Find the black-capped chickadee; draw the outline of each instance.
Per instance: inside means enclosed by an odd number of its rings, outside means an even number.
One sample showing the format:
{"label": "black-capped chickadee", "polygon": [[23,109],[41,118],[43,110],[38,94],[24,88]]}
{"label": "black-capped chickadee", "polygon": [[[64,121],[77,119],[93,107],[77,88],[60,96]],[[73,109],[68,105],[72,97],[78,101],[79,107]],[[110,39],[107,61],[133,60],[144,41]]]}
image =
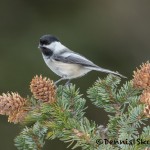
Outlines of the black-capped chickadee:
{"label": "black-capped chickadee", "polygon": [[48,67],[55,73],[62,78],[55,82],[56,84],[60,81],[64,80],[68,80],[67,84],[68,83],[69,83],[71,79],[72,79],[84,76],[84,75],[93,70],[104,72],[117,75],[118,76],[125,78],[126,77],[122,75],[117,72],[112,71],[107,69],[102,68],[98,66],[83,56],[79,54],[72,51],[62,44],[61,43],[55,36],[51,35],[44,35],[40,38],[39,47],[43,56],[43,58]]}

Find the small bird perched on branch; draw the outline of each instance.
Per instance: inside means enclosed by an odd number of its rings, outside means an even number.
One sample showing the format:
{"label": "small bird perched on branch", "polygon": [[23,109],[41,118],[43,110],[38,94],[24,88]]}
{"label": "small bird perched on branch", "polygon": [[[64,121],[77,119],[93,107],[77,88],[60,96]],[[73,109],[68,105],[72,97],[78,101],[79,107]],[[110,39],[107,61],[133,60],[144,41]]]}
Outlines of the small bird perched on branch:
{"label": "small bird perched on branch", "polygon": [[73,79],[84,76],[84,75],[93,70],[108,73],[113,74],[121,77],[126,78],[126,77],[117,72],[116,72],[106,69],[100,67],[95,64],[94,63],[83,56],[73,51],[72,51],[61,43],[55,36],[51,35],[44,35],[40,38],[39,47],[43,56],[43,58],[48,67],[55,73],[62,78],[55,82],[56,84],[61,81],[64,80],[68,80],[66,84],[68,84],[69,83],[71,79]]}

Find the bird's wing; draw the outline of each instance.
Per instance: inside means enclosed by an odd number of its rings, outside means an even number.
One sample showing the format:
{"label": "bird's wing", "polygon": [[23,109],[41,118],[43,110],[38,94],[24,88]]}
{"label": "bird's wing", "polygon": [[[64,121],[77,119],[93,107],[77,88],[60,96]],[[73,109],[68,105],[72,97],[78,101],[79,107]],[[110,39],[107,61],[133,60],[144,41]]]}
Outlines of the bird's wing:
{"label": "bird's wing", "polygon": [[74,64],[78,64],[82,65],[86,67],[96,67],[97,69],[98,66],[94,64],[94,63],[87,59],[83,56],[80,55],[76,53],[64,52],[66,53],[64,53],[60,55],[53,55],[53,59],[57,61],[60,61],[66,63]]}
{"label": "bird's wing", "polygon": [[69,51],[70,52],[65,52],[59,55],[53,55],[53,59],[57,61],[60,61],[66,63],[74,64],[78,64],[90,69],[90,70],[94,70],[98,71],[103,72],[114,74],[121,77],[126,78],[126,77],[117,72],[111,71],[112,70],[102,68],[96,65],[92,62],[86,58],[85,57],[73,52]]}

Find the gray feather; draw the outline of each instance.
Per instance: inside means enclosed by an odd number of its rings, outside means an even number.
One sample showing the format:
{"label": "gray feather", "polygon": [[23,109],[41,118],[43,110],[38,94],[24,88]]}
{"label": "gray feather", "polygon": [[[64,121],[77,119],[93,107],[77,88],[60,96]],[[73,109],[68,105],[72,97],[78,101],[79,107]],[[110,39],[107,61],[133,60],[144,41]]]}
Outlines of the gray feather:
{"label": "gray feather", "polygon": [[53,59],[57,61],[61,61],[61,62],[73,64],[77,64],[87,67],[99,67],[96,65],[95,64],[84,57],[76,53],[66,53],[68,52],[64,53],[60,55],[53,55]]}
{"label": "gray feather", "polygon": [[84,57],[85,56],[80,55],[77,53],[71,53],[71,51],[67,52],[67,51],[63,53],[60,54],[62,55],[54,55],[52,56],[54,60],[66,63],[74,64],[78,64],[85,67],[86,68],[91,69],[89,70],[94,70],[102,72],[104,72],[117,75],[121,77],[126,78],[126,77],[117,72],[112,71],[107,69],[102,68],[98,66],[89,60]]}

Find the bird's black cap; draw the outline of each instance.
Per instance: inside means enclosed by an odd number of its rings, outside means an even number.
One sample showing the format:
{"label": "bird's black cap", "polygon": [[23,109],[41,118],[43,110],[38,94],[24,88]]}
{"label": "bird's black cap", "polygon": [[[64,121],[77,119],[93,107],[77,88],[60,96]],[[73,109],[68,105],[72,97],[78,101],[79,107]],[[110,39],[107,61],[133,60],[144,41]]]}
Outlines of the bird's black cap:
{"label": "bird's black cap", "polygon": [[40,39],[40,45],[48,45],[52,43],[52,42],[59,41],[55,36],[51,35],[43,35]]}

